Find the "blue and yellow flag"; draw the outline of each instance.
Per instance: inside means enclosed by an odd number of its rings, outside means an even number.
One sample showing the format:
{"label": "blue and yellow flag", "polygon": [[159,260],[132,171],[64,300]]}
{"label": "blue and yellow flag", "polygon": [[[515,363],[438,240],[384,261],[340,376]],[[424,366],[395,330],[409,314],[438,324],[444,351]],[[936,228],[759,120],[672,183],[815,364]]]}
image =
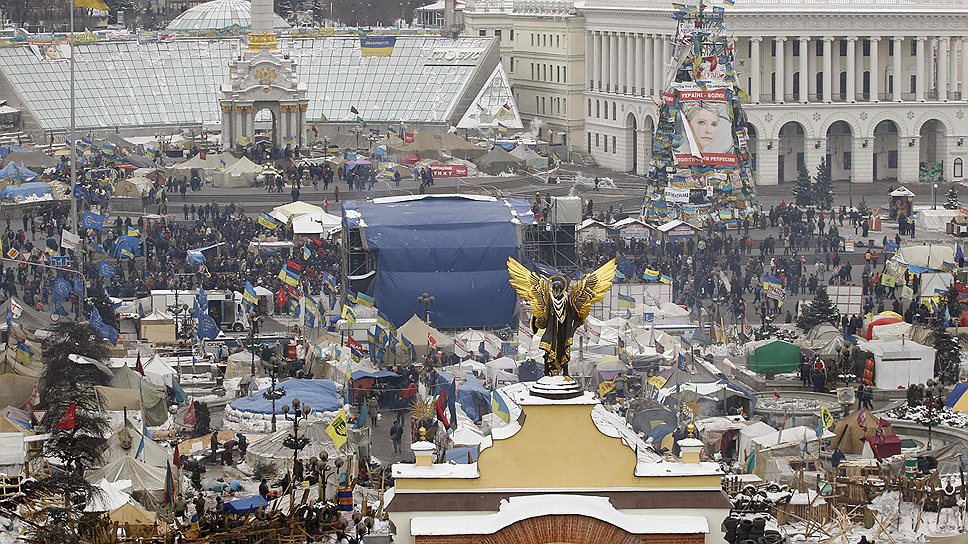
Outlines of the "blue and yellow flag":
{"label": "blue and yellow flag", "polygon": [[355,312],[351,306],[345,303],[342,308],[341,317],[351,326],[356,320],[356,316]]}
{"label": "blue and yellow flag", "polygon": [[642,276],[643,280],[650,282],[657,281],[659,277],[660,273],[659,271],[651,269],[645,269]]}
{"label": "blue and yellow flag", "polygon": [[491,407],[493,413],[506,423],[510,422],[510,412],[506,403],[502,396],[496,391],[491,392]]}
{"label": "blue and yellow flag", "polygon": [[258,303],[258,296],[255,290],[253,285],[247,281],[244,286],[243,294],[243,298],[247,304],[250,308]]}
{"label": "blue and yellow flag", "polygon": [[375,304],[375,299],[365,293],[361,292],[356,295],[356,301],[357,303],[368,307],[373,308]]}
{"label": "blue and yellow flag", "polygon": [[360,38],[361,57],[390,57],[393,52],[396,38],[392,36],[369,36]]}
{"label": "blue and yellow flag", "polygon": [[278,279],[291,286],[298,286],[301,278],[301,274],[292,269],[286,264],[284,264],[278,275]]}
{"label": "blue and yellow flag", "polygon": [[634,309],[636,306],[636,301],[634,296],[619,294],[618,297],[618,304],[619,308],[623,308]]}
{"label": "blue and yellow flag", "polygon": [[270,230],[274,230],[279,227],[279,223],[272,217],[265,212],[261,212],[258,217],[258,223],[264,227]]}
{"label": "blue and yellow flag", "polygon": [[670,276],[666,275],[662,274],[664,275],[660,275],[659,280],[661,283],[671,285],[672,283],[672,279]]}

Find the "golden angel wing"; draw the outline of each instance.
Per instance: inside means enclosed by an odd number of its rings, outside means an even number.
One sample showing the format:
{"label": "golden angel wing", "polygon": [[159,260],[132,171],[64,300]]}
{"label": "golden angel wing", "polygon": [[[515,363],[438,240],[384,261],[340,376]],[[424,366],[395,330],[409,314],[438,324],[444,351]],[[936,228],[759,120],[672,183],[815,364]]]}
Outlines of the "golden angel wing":
{"label": "golden angel wing", "polygon": [[603,300],[611,286],[617,270],[616,260],[612,259],[595,271],[584,276],[572,286],[569,298],[572,305],[582,323],[587,317],[593,304]]}
{"label": "golden angel wing", "polygon": [[531,271],[510,256],[507,262],[511,285],[522,299],[530,303],[535,325],[539,328],[544,328],[547,323],[547,303],[550,286],[548,281]]}

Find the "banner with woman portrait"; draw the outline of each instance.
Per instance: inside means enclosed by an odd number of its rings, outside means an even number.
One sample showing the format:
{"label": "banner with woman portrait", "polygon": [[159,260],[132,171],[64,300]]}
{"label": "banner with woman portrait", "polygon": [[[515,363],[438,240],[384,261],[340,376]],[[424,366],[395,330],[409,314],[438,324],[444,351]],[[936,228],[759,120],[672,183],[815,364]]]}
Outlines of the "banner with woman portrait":
{"label": "banner with woman portrait", "polygon": [[672,99],[678,115],[675,125],[677,144],[674,151],[676,165],[680,167],[718,167],[735,168],[738,164],[736,152],[732,119],[730,112],[730,100],[727,88],[704,89],[692,83],[676,85],[673,93],[666,93],[667,100]]}

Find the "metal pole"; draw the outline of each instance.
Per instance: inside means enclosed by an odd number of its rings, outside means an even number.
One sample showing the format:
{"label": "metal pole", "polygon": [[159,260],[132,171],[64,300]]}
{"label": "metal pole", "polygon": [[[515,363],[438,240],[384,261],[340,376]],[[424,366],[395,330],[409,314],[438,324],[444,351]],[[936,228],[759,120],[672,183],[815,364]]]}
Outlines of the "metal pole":
{"label": "metal pole", "polygon": [[76,176],[76,148],[75,125],[75,62],[74,39],[74,0],[71,0],[70,7],[70,31],[69,38],[70,62],[70,132],[69,136],[71,157],[70,166],[71,198],[71,224],[73,233],[78,235],[77,220],[77,200],[75,194],[77,181]]}

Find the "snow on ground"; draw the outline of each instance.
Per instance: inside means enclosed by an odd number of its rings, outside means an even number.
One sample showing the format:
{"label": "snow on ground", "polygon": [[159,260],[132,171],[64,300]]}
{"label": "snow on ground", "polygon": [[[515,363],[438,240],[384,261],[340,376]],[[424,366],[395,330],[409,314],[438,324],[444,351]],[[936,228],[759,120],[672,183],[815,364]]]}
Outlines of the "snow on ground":
{"label": "snow on ground", "polygon": [[[890,411],[886,414],[889,418],[905,420],[917,422],[922,422],[931,419],[928,408],[923,406],[911,407],[907,405],[902,406]],[[941,410],[936,410],[933,416],[941,425],[957,428],[968,428],[968,413],[959,412],[955,412],[944,406]]]}

